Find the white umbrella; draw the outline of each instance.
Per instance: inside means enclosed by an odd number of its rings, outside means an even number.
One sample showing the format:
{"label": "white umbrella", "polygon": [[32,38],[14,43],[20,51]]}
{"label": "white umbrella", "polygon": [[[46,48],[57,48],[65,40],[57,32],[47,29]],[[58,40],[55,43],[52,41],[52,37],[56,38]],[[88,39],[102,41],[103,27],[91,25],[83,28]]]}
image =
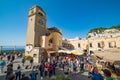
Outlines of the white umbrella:
{"label": "white umbrella", "polygon": [[58,53],[63,53],[65,51],[63,50],[59,50]]}
{"label": "white umbrella", "polygon": [[70,51],[73,53],[71,54],[78,55],[82,55],[83,53],[83,51],[78,49],[76,50]]}

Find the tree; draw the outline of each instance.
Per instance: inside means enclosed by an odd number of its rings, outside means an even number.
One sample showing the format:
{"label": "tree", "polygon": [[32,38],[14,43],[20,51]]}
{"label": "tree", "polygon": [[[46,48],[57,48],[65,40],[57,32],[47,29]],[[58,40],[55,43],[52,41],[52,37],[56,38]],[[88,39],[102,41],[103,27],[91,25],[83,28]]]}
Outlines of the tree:
{"label": "tree", "polygon": [[[104,32],[105,30],[110,29],[116,29],[120,31],[120,24],[119,24],[115,26],[112,26],[109,28],[102,27],[94,28],[89,31],[87,35],[90,33],[94,33],[94,32],[98,34],[100,34]],[[85,37],[87,38],[91,37],[89,36]]]}
{"label": "tree", "polygon": [[88,37],[87,35],[87,39],[92,37],[90,36],[90,34]]}
{"label": "tree", "polygon": [[[89,33],[97,32],[96,33],[98,34],[103,32],[107,29],[109,28],[100,27],[98,28],[94,28],[89,31]],[[98,33],[98,31],[99,31],[99,32]]]}
{"label": "tree", "polygon": [[119,25],[113,26],[112,25],[111,29],[116,29],[120,31],[120,23]]}

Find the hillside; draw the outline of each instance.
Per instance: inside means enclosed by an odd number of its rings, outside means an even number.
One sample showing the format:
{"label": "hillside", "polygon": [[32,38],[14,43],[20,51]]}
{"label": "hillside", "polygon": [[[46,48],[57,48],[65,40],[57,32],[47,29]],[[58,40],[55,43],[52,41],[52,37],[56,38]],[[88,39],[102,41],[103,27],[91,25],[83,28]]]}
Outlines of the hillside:
{"label": "hillside", "polygon": [[109,28],[102,27],[96,28],[91,29],[88,33],[94,33],[92,32],[101,33],[105,31],[103,30],[112,29],[116,29],[120,31],[120,25],[115,25],[117,26],[113,26]]}

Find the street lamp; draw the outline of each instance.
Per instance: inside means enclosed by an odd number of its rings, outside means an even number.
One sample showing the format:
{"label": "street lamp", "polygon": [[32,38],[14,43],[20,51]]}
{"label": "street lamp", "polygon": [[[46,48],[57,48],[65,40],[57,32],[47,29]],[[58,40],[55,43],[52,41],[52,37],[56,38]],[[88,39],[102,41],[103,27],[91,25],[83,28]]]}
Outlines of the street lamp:
{"label": "street lamp", "polygon": [[0,54],[2,54],[2,46],[0,46]]}

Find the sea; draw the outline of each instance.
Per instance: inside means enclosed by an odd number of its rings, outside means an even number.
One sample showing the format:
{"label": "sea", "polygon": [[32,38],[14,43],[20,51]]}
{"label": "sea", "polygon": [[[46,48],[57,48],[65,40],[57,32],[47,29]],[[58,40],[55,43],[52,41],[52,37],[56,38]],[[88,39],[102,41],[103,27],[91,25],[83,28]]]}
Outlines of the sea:
{"label": "sea", "polygon": [[23,47],[19,47],[15,46],[17,47],[2,47],[2,50],[15,50],[13,49],[20,50],[24,50],[25,49],[24,45]]}
{"label": "sea", "polygon": [[2,51],[1,49],[0,53],[8,53],[6,54],[11,53],[15,52],[13,51],[23,53],[25,52],[25,47],[23,46],[2,46]]}

